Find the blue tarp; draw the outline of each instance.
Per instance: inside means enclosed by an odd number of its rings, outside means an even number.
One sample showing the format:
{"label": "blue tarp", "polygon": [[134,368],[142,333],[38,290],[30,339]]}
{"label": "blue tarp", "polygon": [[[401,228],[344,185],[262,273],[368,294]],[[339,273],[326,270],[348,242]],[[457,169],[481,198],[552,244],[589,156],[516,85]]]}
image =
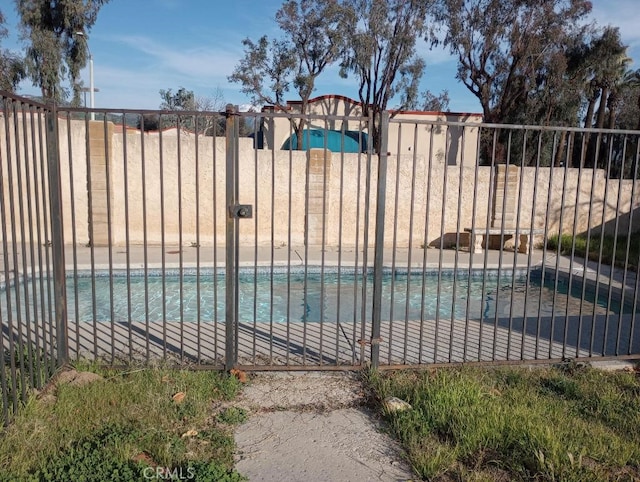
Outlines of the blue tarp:
{"label": "blue tarp", "polygon": [[[326,148],[333,152],[357,153],[367,151],[367,144],[368,138],[367,134],[357,131],[341,131],[333,130],[305,129],[303,135],[302,150],[306,150],[312,148]],[[283,143],[282,150],[289,150],[293,147],[294,150],[297,146],[297,137],[295,133]]]}

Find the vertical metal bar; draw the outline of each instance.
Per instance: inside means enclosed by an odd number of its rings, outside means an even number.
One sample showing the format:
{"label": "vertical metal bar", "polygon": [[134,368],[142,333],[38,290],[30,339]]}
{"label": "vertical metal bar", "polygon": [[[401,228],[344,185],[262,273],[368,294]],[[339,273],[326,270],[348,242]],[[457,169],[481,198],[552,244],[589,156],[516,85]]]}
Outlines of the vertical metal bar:
{"label": "vertical metal bar", "polygon": [[[570,307],[569,303],[573,281],[573,271],[577,230],[578,210],[581,191],[581,165],[578,169],[578,178],[576,190],[576,199],[574,213],[574,218],[571,235],[572,239],[569,263],[569,274],[567,290],[567,296],[565,314],[563,339],[562,352],[562,358],[566,357],[568,331],[570,318],[569,317]],[[574,132],[569,132],[567,138],[567,152],[565,158],[565,174],[570,166],[571,154],[573,150],[574,136]],[[579,340],[576,346],[579,352]]]}
{"label": "vertical metal bar", "polygon": [[[486,212],[486,223],[484,241],[485,239],[485,246],[483,260],[481,299],[481,307],[484,306],[487,299],[486,293],[487,285],[489,236],[490,229],[492,225],[492,209],[496,196],[495,184],[497,167],[496,162],[497,129],[493,128],[491,150],[491,158],[489,164],[490,168],[488,189],[489,193]],[[478,361],[482,361],[482,349],[484,321],[484,312],[481,308],[479,321],[479,340]],[[487,136],[492,132],[487,129]],[[482,132],[479,132],[479,137],[482,137]],[[490,316],[487,313],[487,318]]]}
{"label": "vertical metal bar", "polygon": [[[321,238],[321,255],[320,278],[320,316],[319,321],[320,325],[319,334],[319,365],[323,366],[324,350],[324,332],[325,312],[324,308],[325,304],[325,252],[327,223],[326,219],[327,203],[327,157],[329,157],[329,167],[331,164],[331,154],[327,147],[328,136],[324,136],[324,150],[322,156],[322,169],[323,174],[322,179],[322,216],[321,227],[322,231]],[[327,119],[325,117],[324,124],[325,133],[329,131]]]}
{"label": "vertical metal bar", "polygon": [[[361,324],[360,329],[360,359],[363,364],[365,357],[365,347],[367,335],[366,331],[368,300],[369,297],[367,291],[368,275],[369,265],[368,267],[370,213],[371,197],[371,187],[372,154],[373,148],[372,143],[370,140],[367,151],[365,184],[363,232],[362,286],[361,289],[362,294],[361,315],[360,320]],[[373,117],[368,117],[367,131],[371,134],[373,131]],[[386,182],[386,161],[385,163],[385,184]],[[378,171],[377,175],[379,180],[380,173]]]}
{"label": "vertical metal bar", "polygon": [[[582,283],[582,295],[579,303],[578,322],[578,326],[576,348],[576,357],[579,356],[581,344],[583,324],[584,319],[583,316],[583,309],[584,297],[587,281],[586,277],[587,271],[587,266],[586,262],[588,258],[587,252],[585,254],[585,259],[583,264]],[[578,173],[580,179],[579,183],[581,183],[582,173],[583,173],[585,157],[588,147],[589,134],[584,134],[582,138],[582,143],[581,154]],[[578,216],[578,204],[576,201],[576,211],[575,215]],[[589,230],[588,228],[587,233],[587,246],[588,244]],[[590,207],[592,201],[590,196]],[[574,238],[576,235],[574,227]],[[590,225],[590,221],[588,219],[588,225]],[[580,192],[581,188],[577,190]]]}
{"label": "vertical metal bar", "polygon": [[[550,330],[550,335],[548,355],[549,359],[553,357],[554,334],[556,317],[556,299],[557,301],[560,267],[561,248],[564,220],[564,210],[566,198],[567,171],[567,167],[563,165],[562,190],[560,206],[560,211],[558,231],[558,250],[556,258],[555,273],[554,289],[552,305],[552,314]],[[558,150],[562,149],[563,145],[559,144],[556,146]],[[556,152],[554,149],[554,160]]]}
{"label": "vertical metal bar", "polygon": [[337,292],[336,299],[336,320],[335,349],[334,354],[335,364],[339,366],[340,330],[344,335],[347,343],[350,343],[342,325],[341,308],[342,255],[343,218],[343,191],[344,185],[345,137],[345,133],[347,121],[343,121],[340,132],[340,163],[339,192],[338,239],[338,254],[336,288]]}
{"label": "vertical metal bar", "polygon": [[[33,194],[28,195],[33,197],[35,208],[35,239],[32,238],[32,250],[35,242],[37,261],[32,251],[32,258],[31,262],[32,270],[32,287],[34,295],[34,324],[36,359],[35,367],[37,380],[36,388],[40,388],[47,379],[47,374],[43,372],[42,365],[45,347],[40,345],[41,338],[40,331],[40,323],[44,328],[44,319],[45,315],[44,304],[44,293],[42,281],[43,274],[42,265],[42,250],[47,248],[43,245],[42,241],[40,205],[41,201],[38,188],[38,146],[36,140],[36,125],[35,121],[36,115],[39,115],[39,108],[35,108],[35,114],[32,109],[30,117],[31,141],[33,184]],[[40,288],[40,306],[38,306],[38,288]],[[42,337],[43,343],[45,338],[43,332]]]}
{"label": "vertical metal bar", "polygon": [[435,330],[434,337],[434,363],[438,363],[438,347],[440,335],[440,312],[442,301],[442,279],[443,267],[444,245],[444,238],[446,226],[447,193],[448,181],[448,159],[449,149],[445,142],[444,153],[442,191],[440,217],[440,228],[438,260],[438,270],[436,294]]}
{"label": "vertical metal bar", "polygon": [[[239,325],[239,246],[239,226],[237,218],[235,221],[235,253],[234,257],[235,261],[234,272],[235,297],[234,314],[235,325],[234,346],[234,351],[236,355],[236,364],[238,360],[239,341],[238,337]],[[238,109],[237,105],[234,109],[235,118],[233,127],[234,151],[234,185],[235,201],[239,202],[239,148],[240,126],[238,114]]]}
{"label": "vertical metal bar", "polygon": [[[213,342],[214,350],[213,359],[218,360],[218,269],[219,271],[217,253],[218,242],[217,235],[218,234],[217,227],[218,214],[217,211],[217,164],[218,160],[217,151],[217,136],[214,130],[214,135],[212,138],[212,149],[213,153],[212,166],[212,194],[213,200],[212,204],[213,222],[213,280],[213,324]],[[216,116],[216,126],[219,120]]]}
{"label": "vertical metal bar", "polygon": [[[271,186],[270,216],[271,221],[270,232],[270,275],[269,294],[270,298],[269,315],[269,364],[273,365],[274,322],[274,278],[275,234],[275,196],[276,174],[275,176],[276,165],[275,146],[272,146],[271,153],[271,178],[270,182]],[[258,188],[257,190],[258,177],[257,162],[256,165],[255,179],[256,189],[256,204],[258,197]],[[256,221],[258,217],[256,214]]]}
{"label": "vertical metal bar", "polygon": [[[45,260],[46,308],[48,323],[43,323],[43,335],[46,339],[46,333],[48,329],[48,345],[47,357],[48,375],[52,375],[56,369],[56,353],[57,349],[54,338],[55,323],[54,300],[54,290],[52,286],[53,281],[51,257],[49,247],[51,243],[49,216],[49,193],[47,161],[45,150],[47,143],[46,113],[49,110],[45,108],[44,113],[45,118],[43,120],[41,111],[39,119],[40,123],[39,136],[40,144],[39,167],[41,174],[42,203],[43,207],[42,212],[44,230],[43,234],[47,247],[44,251],[45,255]],[[47,345],[46,340],[42,344]]]}
{"label": "vertical metal bar", "polygon": [[[253,274],[253,318],[252,325],[253,333],[258,333],[258,249],[259,241],[258,237],[259,229],[259,216],[257,215],[259,203],[258,177],[259,167],[257,146],[254,149],[254,172],[255,174],[253,190],[254,198],[254,208],[256,214],[253,219],[254,225],[254,236],[253,257],[254,261]],[[253,366],[257,364],[257,336],[252,336],[252,343],[251,354]],[[271,147],[272,155],[272,165],[274,161],[273,147]]]}
{"label": "vertical metal bar", "polygon": [[[164,150],[162,129],[158,131],[159,137],[159,159],[160,193],[160,201],[161,257],[162,313],[162,342],[163,358],[167,358],[167,304],[166,269],[166,244],[165,215],[164,163]],[[162,116],[160,113],[159,118],[159,126],[162,126]],[[147,331],[147,346],[149,346],[149,335]]]}
{"label": "vertical metal bar", "polygon": [[[622,184],[623,177],[627,143],[626,134],[623,138],[623,142],[621,162],[619,172],[618,190],[616,204],[612,252],[612,257],[610,263],[611,266],[609,275],[611,280],[613,280],[616,267],[616,255],[618,238]],[[613,290],[610,285],[608,289],[607,304],[605,318],[605,328],[604,333],[605,355],[607,355],[606,346],[608,335]],[[618,341],[624,312],[624,307],[621,301],[617,324],[618,328],[616,338]],[[610,156],[613,156],[614,133],[610,133]],[[618,342],[614,348],[614,354],[618,355]],[[625,287],[623,283],[621,291],[621,297],[624,296]],[[624,268],[626,276],[626,264]]]}
{"label": "vertical metal bar", "polygon": [[[596,183],[596,178],[597,164],[594,159],[591,174],[591,187],[589,199],[589,205],[587,221],[587,225],[585,249],[585,253],[583,271],[583,276],[586,281],[586,277],[588,266],[591,240],[592,220],[595,187]],[[587,283],[583,281],[580,302],[580,322],[582,325],[583,319],[583,310],[586,292]],[[591,317],[589,340],[589,357],[593,355],[592,343],[591,341],[594,335],[593,332],[595,325],[595,319]],[[598,147],[599,145],[599,135],[598,137]],[[589,152],[588,147],[587,149],[587,155]]]}
{"label": "vertical metal bar", "polygon": [[[128,357],[130,362],[133,361],[133,345],[132,314],[132,297],[130,241],[129,200],[128,162],[127,135],[126,124],[122,124],[122,143],[123,165],[123,178],[125,222],[125,245],[126,259],[127,307],[127,330],[129,349]],[[125,119],[125,113],[121,116]]]}
{"label": "vertical metal bar", "polygon": [[[504,181],[501,211],[502,211],[500,223],[501,232],[500,233],[500,247],[499,252],[495,302],[496,308],[494,319],[494,327],[492,353],[492,361],[496,360],[497,339],[499,324],[499,309],[500,287],[503,267],[504,247],[504,233],[506,209],[506,202],[508,190],[509,167],[511,158],[512,136],[512,131],[509,127],[504,129],[508,131],[507,138],[507,150],[505,162]],[[508,351],[505,358],[508,360]]]}
{"label": "vertical metal bar", "polygon": [[401,161],[400,157],[402,136],[402,123],[396,123],[398,130],[398,137],[395,155],[396,160],[395,165],[394,205],[393,224],[393,230],[391,264],[391,272],[389,302],[389,319],[388,338],[387,342],[388,348],[388,364],[392,364],[392,355],[394,339],[393,334],[393,329],[395,324],[394,307],[395,309],[396,273],[397,241],[398,229],[398,222],[397,224],[399,204],[400,168]]}
{"label": "vertical metal bar", "polygon": [[[547,243],[549,232],[549,223],[551,208],[551,199],[553,191],[553,180],[555,168],[551,160],[549,167],[549,178],[547,192],[547,204],[545,213],[544,234],[543,254],[541,270],[541,279],[540,286],[543,287],[546,273],[547,263]],[[542,296],[540,295],[538,300],[538,304],[536,326],[535,349],[535,359],[538,359],[539,346],[541,326],[542,316]],[[553,161],[556,152],[558,139],[557,138],[557,132],[553,131],[552,134],[552,141],[551,158]],[[550,342],[552,342],[552,335],[550,335]],[[552,303],[552,318],[553,316],[553,305]],[[559,240],[558,248],[559,250],[560,242]]]}
{"label": "vertical metal bar", "polygon": [[[74,159],[72,147],[72,129],[71,116],[67,114],[67,143],[69,155],[68,161],[69,177],[69,192],[71,219],[71,229],[72,237],[71,241],[73,261],[73,284],[75,316],[76,352],[77,357],[79,353],[80,327],[79,289],[78,282],[78,263],[77,246],[78,242],[77,238],[76,217],[75,192],[74,183]],[[40,259],[40,275],[41,293],[44,291],[42,280],[43,275],[42,264],[42,260]],[[35,179],[36,187],[36,197],[39,198],[37,187],[37,178]],[[38,238],[38,244],[42,247],[42,239]],[[44,330],[44,321],[43,323],[43,332]],[[43,139],[40,139],[41,144]],[[44,304],[42,310],[44,311]],[[36,170],[34,165],[34,171]]]}
{"label": "vertical metal bar", "polygon": [[429,147],[428,158],[426,167],[427,171],[426,195],[425,218],[423,249],[423,259],[421,300],[420,319],[420,330],[418,352],[418,364],[422,364],[423,360],[422,356],[424,348],[424,341],[425,311],[427,292],[427,280],[426,275],[427,269],[427,255],[429,244],[429,228],[430,216],[431,194],[432,175],[433,153],[434,125],[429,125]]}
{"label": "vertical metal bar", "polygon": [[237,300],[236,295],[237,275],[235,269],[237,261],[236,257],[237,231],[236,220],[230,211],[237,202],[236,180],[236,163],[238,140],[235,136],[236,126],[235,108],[229,104],[226,108],[226,202],[227,209],[226,220],[226,251],[225,274],[225,312],[226,316],[225,325],[226,330],[225,353],[225,368],[228,372],[237,365],[237,354],[236,345],[237,325],[236,310]]}
{"label": "vertical metal bar", "polygon": [[200,176],[199,169],[199,132],[200,118],[198,114],[194,118],[194,125],[195,157],[194,161],[195,185],[195,230],[196,268],[196,321],[196,361],[198,364],[202,363],[201,344],[201,287],[200,264],[200,187],[199,180]]}
{"label": "vertical metal bar", "polygon": [[85,132],[85,154],[87,185],[87,202],[89,229],[90,268],[91,290],[91,306],[92,316],[91,323],[93,331],[93,359],[99,359],[99,346],[97,333],[98,329],[97,324],[97,306],[96,283],[95,260],[95,232],[93,216],[93,202],[91,164],[91,153],[90,130],[89,117],[85,116],[84,122]]}
{"label": "vertical metal bar", "polygon": [[[605,188],[602,205],[602,209],[600,235],[600,241],[598,253],[598,257],[596,271],[596,277],[594,299],[592,314],[593,323],[592,326],[595,325],[596,317],[597,302],[599,294],[600,279],[602,266],[602,261],[604,241],[607,205],[608,196],[611,171],[612,154],[610,149],[606,165]],[[606,351],[606,340],[603,340],[602,350],[601,355],[604,356]],[[590,350],[592,353],[593,349],[594,337],[592,332],[590,344]],[[595,152],[599,153],[600,149]]]}
{"label": "vertical metal bar", "polygon": [[111,173],[110,165],[111,161],[110,148],[111,141],[108,128],[107,117],[105,116],[102,121],[103,127],[105,164],[106,188],[107,226],[107,239],[109,286],[110,318],[111,356],[112,364],[115,360],[115,304],[113,278],[113,247],[112,224],[111,193]]}
{"label": "vertical metal bar", "polygon": [[[462,210],[461,211],[463,192],[464,156],[465,134],[465,130],[462,126],[461,143],[458,184],[458,194],[457,192],[458,202],[456,220],[456,239],[454,261],[453,283],[451,307],[451,325],[449,341],[449,346],[448,361],[452,362],[452,353],[453,349],[456,314],[456,305],[458,286],[457,288],[458,277],[460,237]],[[471,279],[469,278],[467,281],[470,286]],[[447,130],[452,129],[448,125]],[[468,318],[468,312],[465,317]]]}
{"label": "vertical metal bar", "polygon": [[[304,244],[304,264],[303,287],[303,315],[302,319],[304,324],[303,326],[302,347],[302,364],[307,365],[307,349],[308,319],[307,315],[308,299],[308,280],[309,240],[309,225],[310,189],[310,180],[311,158],[308,146],[310,141],[307,146],[306,159],[305,184],[304,190],[305,196],[305,200],[304,207],[305,211]],[[305,136],[302,131],[299,136]],[[298,143],[300,139],[298,135]]]}
{"label": "vertical metal bar", "polygon": [[[520,232],[520,227],[522,207],[523,173],[523,169],[526,161],[527,137],[528,131],[524,128],[522,142],[522,152],[520,160],[518,187],[518,199],[516,205],[515,234],[514,235],[514,253],[512,275],[512,291],[511,289],[512,301],[510,304],[508,326],[507,359],[510,359],[512,334],[514,330],[513,325],[513,313],[515,304],[513,300],[518,273],[518,255],[521,247]],[[522,312],[522,331],[524,332],[526,328],[526,313]],[[525,293],[528,288],[525,284]]]}
{"label": "vertical metal bar", "polygon": [[[358,360],[359,364],[364,364],[364,344],[360,343],[360,354],[356,353],[355,347],[358,342],[358,329],[357,324],[360,323],[360,340],[365,341],[366,305],[366,291],[362,290],[360,298],[361,300],[360,310],[361,314],[358,319],[358,290],[359,272],[358,268],[359,264],[361,196],[362,164],[363,124],[360,120],[359,127],[359,150],[357,158],[357,177],[355,219],[355,232],[354,249],[355,253],[354,266],[354,275],[353,296],[354,302],[353,323],[351,344],[353,348],[353,356],[352,361],[355,365],[358,354],[360,358]],[[365,180],[366,189],[365,208],[365,217],[363,238],[367,240],[368,220],[368,211],[369,181],[371,174],[371,170],[367,168]],[[366,257],[367,247],[364,243],[363,254],[363,267],[362,271],[363,285],[366,278]],[[369,161],[371,148],[370,143],[366,146],[367,158]],[[367,123],[367,132],[371,132],[370,125],[370,119],[366,119]],[[370,167],[370,162],[366,162],[365,166]]]}
{"label": "vertical metal bar", "polygon": [[60,175],[59,169],[60,163],[58,140],[57,117],[55,106],[47,115],[47,152],[50,207],[50,215],[52,230],[52,256],[53,260],[56,325],[57,357],[58,367],[68,363],[67,305],[65,267],[64,239],[63,232],[63,218]]}
{"label": "vertical metal bar", "polygon": [[[615,168],[612,163],[613,161],[613,144],[614,142],[612,133],[606,136],[608,148],[608,162],[611,167],[608,171],[607,182],[607,187],[610,184],[614,175],[613,170]],[[612,254],[612,258],[609,264],[611,269],[609,273],[609,277],[613,277],[613,272],[615,265],[615,253],[618,223],[618,217],[619,197],[614,211],[615,225],[613,237],[614,241]],[[610,302],[609,300],[606,307],[605,322],[605,341],[606,339],[606,331],[608,327],[609,317]],[[610,298],[611,288],[610,284],[606,287],[608,295],[607,294],[608,301]],[[606,216],[603,209],[603,218],[602,227],[603,229],[607,221],[606,220]],[[606,234],[602,228],[600,234],[604,237]],[[606,197],[604,206],[608,207]],[[600,249],[604,249],[602,245]],[[620,181],[618,183],[620,188]]]}
{"label": "vertical metal bar", "polygon": [[[7,378],[7,372],[6,368],[7,360],[5,360],[4,365],[0,371],[0,385],[2,404],[2,418],[3,426],[8,426],[10,420],[9,413],[9,403],[10,405],[9,397],[10,389]],[[4,329],[4,317],[2,311],[2,303],[0,303],[0,328]],[[4,341],[6,337],[2,336],[0,338],[0,349],[3,354],[6,354]],[[0,98],[0,100],[7,102],[6,99]],[[8,290],[8,286],[5,285],[5,290]],[[0,163],[1,161],[1,155],[0,157]]]}
{"label": "vertical metal bar", "polygon": [[[476,225],[476,212],[478,209],[478,204],[477,200],[478,196],[479,174],[481,137],[482,128],[478,127],[478,133],[475,146],[476,154],[474,157],[474,179],[473,198],[471,214],[472,215],[471,224],[471,232],[469,235],[469,260],[468,273],[467,296],[463,350],[463,363],[467,362],[467,355],[469,339],[469,332],[471,293],[472,283],[474,275],[474,268],[473,263],[475,246],[472,243],[472,237],[471,233],[475,233]],[[481,347],[481,336],[478,341],[478,353],[480,353]],[[462,153],[465,147],[463,141]],[[482,298],[484,293],[480,294]]]}
{"label": "vertical metal bar", "polygon": [[374,369],[379,367],[379,360],[381,325],[382,295],[382,277],[384,258],[384,230],[386,199],[386,185],[387,167],[389,122],[390,116],[388,111],[381,112],[380,125],[380,143],[378,157],[378,174],[376,208],[375,241],[374,269],[372,317],[371,348],[371,364]]}
{"label": "vertical metal bar", "polygon": [[[625,275],[622,282],[623,290],[623,297],[621,301],[621,306],[624,306],[624,294],[627,280],[626,277],[627,272],[626,267],[629,262],[629,256],[632,239],[631,235],[632,231],[632,225],[634,209],[634,200],[636,196],[636,183],[638,171],[638,166],[640,163],[640,136],[636,136],[636,150],[635,157],[632,164],[634,167],[632,175],[632,189],[630,199],[630,204],[629,208],[630,216],[627,235],[627,244],[625,258]],[[635,288],[633,294],[631,321],[629,331],[629,342],[626,354],[632,354],[633,337],[635,321],[638,292],[638,282],[640,279],[638,272],[638,266],[640,266],[640,260],[636,260],[636,269],[634,273],[636,280]],[[617,345],[620,344],[618,340]]]}
{"label": "vertical metal bar", "polygon": [[[292,209],[293,173],[293,150],[289,148],[288,157],[289,162],[288,191],[288,201],[287,238],[287,295],[286,318],[286,351],[285,362],[287,366],[290,363],[291,325],[291,253],[292,249],[291,242]],[[291,138],[291,124],[289,124],[289,134],[288,138]],[[272,117],[270,120],[273,126],[274,119]],[[275,149],[274,145],[271,149]]]}
{"label": "vertical metal bar", "polygon": [[143,233],[143,246],[144,292],[145,316],[144,320],[145,326],[145,358],[148,364],[150,360],[150,342],[148,334],[150,333],[149,296],[149,273],[148,250],[148,236],[147,213],[147,190],[146,167],[145,144],[145,135],[144,116],[140,114],[140,142],[141,156],[140,163],[142,191],[142,211]]}
{"label": "vertical metal bar", "polygon": [[181,125],[182,123],[179,114],[176,118],[177,140],[177,179],[178,201],[178,246],[179,268],[179,298],[180,302],[179,329],[179,352],[180,360],[184,361],[184,275],[183,234],[183,220],[182,197],[182,138],[181,133],[182,129]]}
{"label": "vertical metal bar", "polygon": [[[533,188],[533,194],[532,205],[530,213],[530,228],[531,232],[530,239],[530,243],[533,244],[533,233],[536,225],[535,221],[537,203],[538,187],[538,180],[540,168],[542,141],[542,131],[539,131],[536,155],[536,161]],[[524,313],[523,328],[521,336],[521,351],[520,356],[521,360],[525,360],[526,326],[528,318],[527,315],[528,310],[527,305],[529,297],[529,289],[531,282],[531,269],[533,250],[533,246],[529,246],[527,258],[527,272],[526,287],[524,299]],[[521,174],[521,177],[524,173],[524,169]]]}
{"label": "vertical metal bar", "polygon": [[[26,110],[23,103],[22,115],[23,119],[23,131],[25,190],[26,204],[26,219],[28,235],[27,235],[29,251],[28,261],[25,267],[24,280],[25,278],[25,294],[29,295],[29,281],[31,281],[31,288],[30,299],[25,295],[25,305],[31,312],[31,316],[27,316],[26,332],[28,343],[27,348],[29,371],[28,375],[31,387],[37,387],[39,384],[38,380],[39,376],[39,363],[34,364],[34,358],[39,355],[39,345],[37,337],[38,314],[37,305],[37,290],[35,266],[34,237],[33,229],[34,225],[34,215],[33,198],[31,186],[31,173],[29,167],[30,162],[29,135],[29,124],[26,117],[32,118],[32,108],[28,105]],[[29,267],[31,271],[31,276],[29,276]],[[25,221],[23,217],[23,226]]]}
{"label": "vertical metal bar", "polygon": [[[640,249],[636,261],[635,283],[633,293],[633,301],[631,305],[631,323],[629,327],[629,345],[627,350],[627,354],[631,354],[633,349],[633,334],[635,331],[636,318],[638,309],[638,293],[640,290],[640,273],[638,273],[640,266]],[[640,165],[640,135],[636,135],[636,153],[633,162],[634,167],[633,174],[633,187],[631,197],[631,212],[633,212],[634,198],[636,184],[638,177],[638,165]],[[629,244],[631,244],[631,224],[629,224]],[[630,219],[628,223],[632,223]]]}

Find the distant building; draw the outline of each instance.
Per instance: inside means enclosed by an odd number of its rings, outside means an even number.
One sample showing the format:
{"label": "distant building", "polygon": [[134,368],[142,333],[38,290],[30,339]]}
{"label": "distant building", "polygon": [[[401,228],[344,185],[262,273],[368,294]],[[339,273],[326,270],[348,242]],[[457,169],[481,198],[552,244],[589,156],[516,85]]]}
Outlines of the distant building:
{"label": "distant building", "polygon": [[[446,160],[448,165],[457,165],[462,159],[466,165],[475,163],[475,151],[462,153],[458,150],[462,144],[463,129],[466,146],[475,146],[478,132],[477,125],[482,122],[482,114],[416,111],[398,111],[391,119],[388,135],[388,149],[391,155],[415,155],[427,156],[431,154],[435,159]],[[370,143],[368,122],[362,115],[362,107],[361,103],[347,97],[338,95],[325,95],[309,99],[308,114],[316,117],[309,121],[304,129],[302,148],[326,148],[333,152],[366,152]],[[266,117],[262,120],[260,135],[264,148],[288,150],[297,145],[297,138],[287,117]],[[285,109],[279,109],[273,106],[263,107],[263,113],[286,113],[294,115],[301,113],[301,101],[288,101]],[[444,122],[453,123],[462,123],[465,125],[437,125]]]}

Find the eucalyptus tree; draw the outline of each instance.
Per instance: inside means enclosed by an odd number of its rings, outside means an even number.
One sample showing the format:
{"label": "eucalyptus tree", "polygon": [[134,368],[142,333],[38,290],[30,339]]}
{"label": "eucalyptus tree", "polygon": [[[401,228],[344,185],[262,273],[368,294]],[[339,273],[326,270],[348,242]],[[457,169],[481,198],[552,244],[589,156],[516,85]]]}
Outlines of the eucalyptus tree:
{"label": "eucalyptus tree", "polygon": [[[24,76],[24,64],[22,59],[15,53],[9,50],[0,48],[0,90],[13,91]],[[1,11],[0,12],[0,41],[8,36],[8,31],[4,25],[5,19]]]}
{"label": "eucalyptus tree", "polygon": [[[241,84],[241,91],[250,96],[252,103],[259,105],[269,104],[282,111],[287,111],[285,96],[292,89],[299,95],[302,114],[308,114],[308,104],[315,87],[316,78],[338,60],[343,52],[346,32],[352,22],[349,13],[338,0],[286,0],[276,14],[276,20],[282,34],[280,38],[269,39],[265,34],[256,43],[249,38],[243,39],[244,55],[228,79],[232,82]],[[297,148],[302,149],[302,136],[306,122],[303,117],[296,119],[292,117],[291,123],[297,139]]]}
{"label": "eucalyptus tree", "polygon": [[81,84],[79,80],[80,71],[88,59],[88,47],[84,39],[77,37],[76,32],[88,33],[97,20],[99,10],[109,0],[15,0],[19,16],[22,40],[27,44],[25,63],[26,73],[35,85],[41,88],[43,98],[57,101],[64,100],[68,95],[68,89],[63,86],[67,79],[71,86],[74,104],[79,104]]}
{"label": "eucalyptus tree", "polygon": [[567,66],[561,54],[573,45],[586,28],[583,21],[592,8],[589,0],[514,0],[507,2],[503,0],[440,0],[434,14],[436,21],[444,28],[442,41],[458,59],[457,78],[479,99],[486,122],[508,122],[512,119],[521,119],[520,113],[532,94],[540,90],[545,81],[561,79]]}
{"label": "eucalyptus tree", "polygon": [[[585,21],[592,4],[587,0],[439,0],[434,11],[435,25],[441,26],[442,32],[431,32],[435,43],[443,42],[458,59],[457,77],[480,102],[485,121],[491,123],[547,123],[555,121],[554,117],[567,115],[566,105],[576,105],[575,95],[566,90],[568,64],[565,53],[573,47],[590,27]],[[498,159],[504,159],[504,146],[499,144],[496,150]]]}
{"label": "eucalyptus tree", "polygon": [[[345,51],[341,64],[341,76],[346,77],[350,74],[354,75],[358,82],[358,93],[364,115],[373,117],[373,144],[377,151],[380,144],[379,122],[381,113],[386,110],[393,98],[399,101],[398,110],[417,104],[419,83],[424,73],[425,61],[417,55],[416,43],[426,32],[426,19],[432,5],[433,0],[344,0],[344,4],[351,12],[353,23],[347,34],[349,48]],[[444,97],[440,101],[447,101]]]}

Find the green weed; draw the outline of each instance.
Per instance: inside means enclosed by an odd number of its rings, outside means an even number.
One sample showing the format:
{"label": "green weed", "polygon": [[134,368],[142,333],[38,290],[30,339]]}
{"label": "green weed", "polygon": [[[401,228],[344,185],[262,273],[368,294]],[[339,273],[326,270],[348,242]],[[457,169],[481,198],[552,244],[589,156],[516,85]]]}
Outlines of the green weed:
{"label": "green weed", "polygon": [[232,399],[238,393],[240,385],[237,379],[216,372],[135,368],[126,371],[102,370],[95,366],[84,365],[104,376],[99,380],[80,387],[61,383],[54,391],[55,401],[31,400],[0,436],[0,480],[144,480],[140,472],[146,468],[189,471],[198,473],[197,480],[241,480],[240,476],[232,471],[234,443],[228,428],[210,417],[212,402]]}
{"label": "green weed", "polygon": [[627,249],[629,252],[627,266],[628,268],[637,269],[640,252],[640,232],[635,232],[629,237],[622,235],[616,237],[609,235],[605,235],[602,237],[600,233],[593,233],[589,239],[588,246],[589,251],[587,257],[587,236],[583,234],[574,236],[568,234],[564,234],[560,237],[557,235],[550,236],[547,240],[547,249],[554,251],[558,251],[564,255],[570,255],[573,253],[577,256],[596,261],[600,260],[603,264],[612,264],[624,268],[627,257]]}
{"label": "green weed", "polygon": [[489,480],[493,477],[517,480],[632,480],[640,475],[640,435],[629,429],[640,423],[640,403],[637,396],[640,385],[634,374],[609,374],[585,367],[578,370],[544,369],[444,369],[430,373],[400,372],[384,374],[370,373],[368,382],[378,397],[396,396],[410,403],[412,410],[386,414],[392,431],[405,446],[410,462],[418,475],[429,480],[439,479]]}

